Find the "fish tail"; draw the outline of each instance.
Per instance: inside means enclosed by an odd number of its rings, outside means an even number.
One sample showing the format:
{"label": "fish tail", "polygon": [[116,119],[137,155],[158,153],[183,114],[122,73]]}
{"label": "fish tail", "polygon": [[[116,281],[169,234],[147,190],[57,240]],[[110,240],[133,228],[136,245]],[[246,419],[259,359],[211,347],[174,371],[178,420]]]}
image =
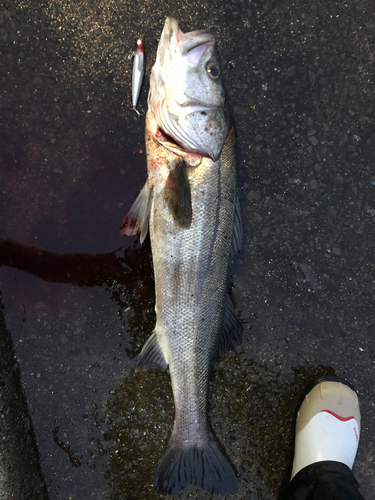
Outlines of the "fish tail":
{"label": "fish tail", "polygon": [[202,487],[205,490],[214,494],[228,494],[236,492],[238,488],[238,480],[236,472],[223,448],[211,430],[208,439],[194,442],[187,442],[177,438],[174,432],[173,432],[157,470],[154,483],[154,487],[159,493],[166,494],[176,494],[185,487],[190,484]]}

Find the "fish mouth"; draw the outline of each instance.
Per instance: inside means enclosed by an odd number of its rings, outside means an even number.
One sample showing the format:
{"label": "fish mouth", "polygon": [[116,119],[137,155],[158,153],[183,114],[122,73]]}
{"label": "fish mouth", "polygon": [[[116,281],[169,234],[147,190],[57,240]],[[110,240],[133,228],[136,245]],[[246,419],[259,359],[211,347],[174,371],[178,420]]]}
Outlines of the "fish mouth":
{"label": "fish mouth", "polygon": [[[215,37],[212,31],[208,29],[191,31],[187,33],[183,33],[179,27],[178,23],[176,19],[172,17],[167,17],[165,23],[164,28],[167,39],[171,40],[173,36],[174,36],[179,46],[182,55],[187,55],[191,51],[195,49],[199,48],[203,46],[213,45],[215,42]],[[204,50],[202,50],[203,55]]]}

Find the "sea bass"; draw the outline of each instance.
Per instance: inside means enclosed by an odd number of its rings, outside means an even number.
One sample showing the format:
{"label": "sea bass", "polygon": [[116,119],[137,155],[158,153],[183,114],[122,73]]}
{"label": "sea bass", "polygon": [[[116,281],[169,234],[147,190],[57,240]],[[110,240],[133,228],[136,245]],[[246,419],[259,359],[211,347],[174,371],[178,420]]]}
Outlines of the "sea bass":
{"label": "sea bass", "polygon": [[208,420],[208,383],[212,362],[241,341],[242,329],[228,294],[228,267],[231,257],[240,249],[242,233],[236,191],[235,128],[229,117],[213,33],[205,30],[182,33],[175,18],[167,18],[159,43],[156,61],[151,74],[146,121],[146,143],[148,179],[125,218],[121,230],[123,234],[140,234],[143,242],[149,227],[156,288],[156,325],[153,333],[142,349],[137,365],[139,369],[152,368],[169,369],[175,404],[175,419],[173,431],[157,470],[154,485],[157,491],[165,494],[176,493],[189,484],[197,485],[212,493],[231,493],[238,489],[237,475]]}

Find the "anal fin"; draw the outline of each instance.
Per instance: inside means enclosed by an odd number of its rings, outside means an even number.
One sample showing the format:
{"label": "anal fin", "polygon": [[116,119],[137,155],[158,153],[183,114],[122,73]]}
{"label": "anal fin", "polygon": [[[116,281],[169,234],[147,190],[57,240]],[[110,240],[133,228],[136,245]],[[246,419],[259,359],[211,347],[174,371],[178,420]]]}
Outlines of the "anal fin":
{"label": "anal fin", "polygon": [[143,347],[138,359],[136,367],[137,370],[150,369],[152,368],[161,370],[162,371],[166,371],[168,367],[168,364],[164,356],[160,347],[156,333],[154,331],[149,338]]}

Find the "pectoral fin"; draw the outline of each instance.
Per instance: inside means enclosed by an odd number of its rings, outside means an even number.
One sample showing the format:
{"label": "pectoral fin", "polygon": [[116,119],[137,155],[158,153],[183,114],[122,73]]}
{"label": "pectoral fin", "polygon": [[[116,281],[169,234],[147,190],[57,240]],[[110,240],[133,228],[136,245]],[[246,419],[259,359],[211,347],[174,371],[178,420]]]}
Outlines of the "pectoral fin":
{"label": "pectoral fin", "polygon": [[189,180],[187,175],[186,162],[183,160],[179,160],[171,163],[170,168],[170,172],[166,181],[166,185],[164,191],[164,200],[168,207],[173,218],[180,227],[189,228],[192,220],[192,214],[191,193]]}
{"label": "pectoral fin", "polygon": [[152,191],[149,186],[147,181],[138,195],[122,222],[123,223],[120,229],[120,234],[133,235],[141,233],[140,240],[141,244],[142,244],[147,234],[148,230],[150,214],[152,202]]}

